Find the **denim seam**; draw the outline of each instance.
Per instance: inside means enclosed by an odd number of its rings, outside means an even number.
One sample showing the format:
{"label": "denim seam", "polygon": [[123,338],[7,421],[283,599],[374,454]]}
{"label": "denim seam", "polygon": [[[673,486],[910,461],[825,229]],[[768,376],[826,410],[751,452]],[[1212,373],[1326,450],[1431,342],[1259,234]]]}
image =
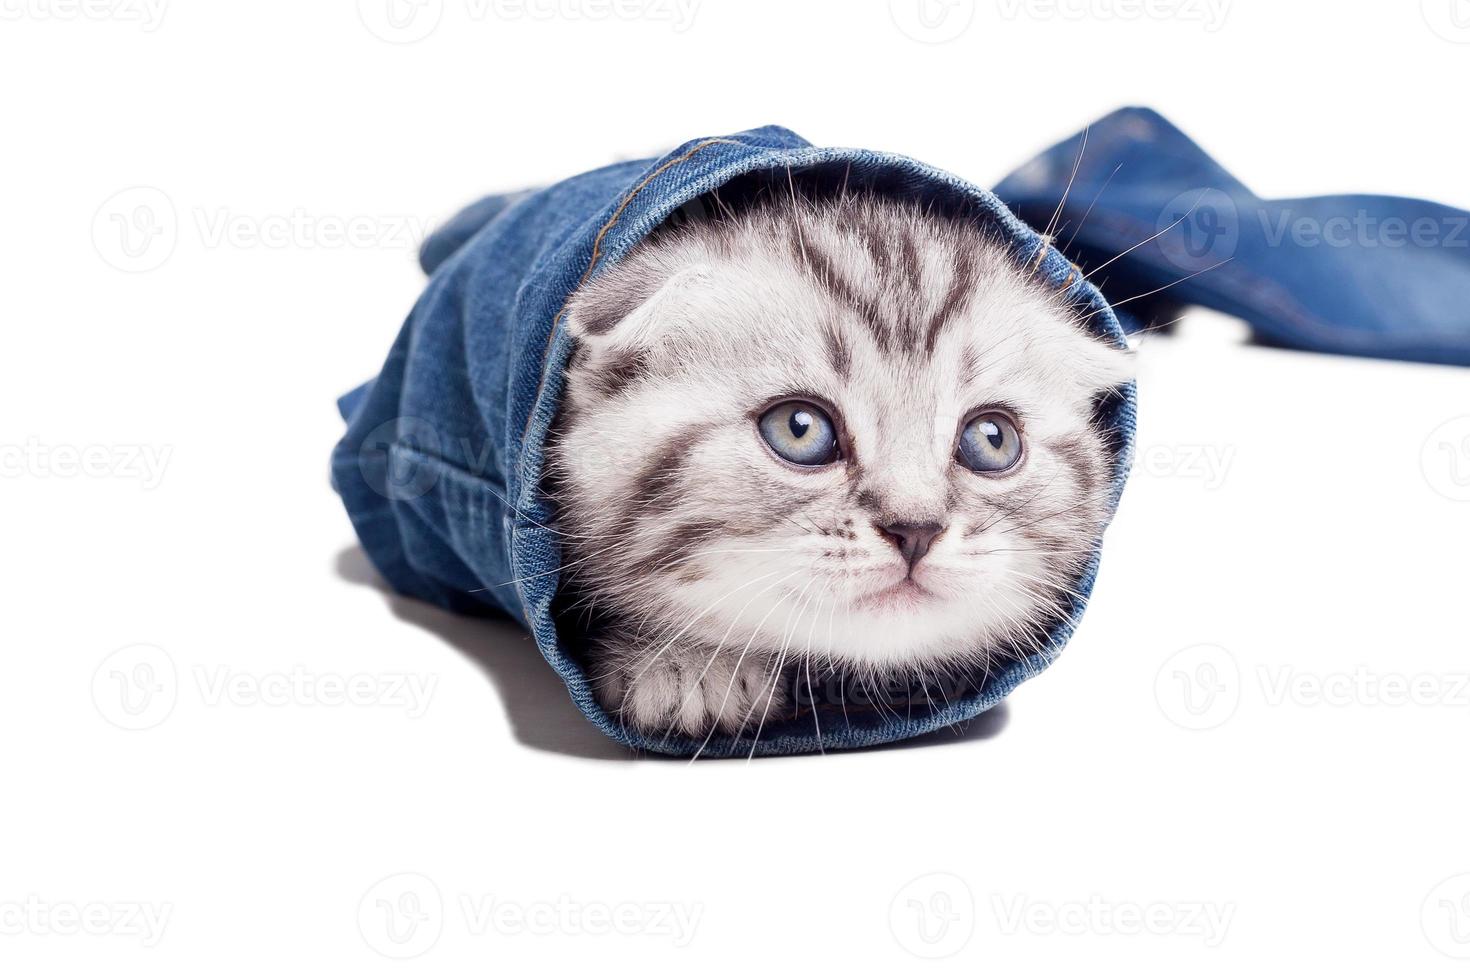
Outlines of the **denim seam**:
{"label": "denim seam", "polygon": [[[719,144],[743,145],[737,141],[723,138],[711,138],[700,142],[678,157],[668,161],[656,168],[625,195],[609,219],[599,230],[594,239],[588,265],[576,284],[568,294],[553,318],[552,325],[542,352],[540,374],[537,391],[532,400],[533,404],[539,400],[545,381],[546,360],[561,322],[572,297],[591,275],[599,261],[603,239],[616,226],[626,209],[649,184],[667,170],[688,160],[697,153],[709,146]],[[530,428],[531,415],[523,428],[522,437],[523,442]]]}

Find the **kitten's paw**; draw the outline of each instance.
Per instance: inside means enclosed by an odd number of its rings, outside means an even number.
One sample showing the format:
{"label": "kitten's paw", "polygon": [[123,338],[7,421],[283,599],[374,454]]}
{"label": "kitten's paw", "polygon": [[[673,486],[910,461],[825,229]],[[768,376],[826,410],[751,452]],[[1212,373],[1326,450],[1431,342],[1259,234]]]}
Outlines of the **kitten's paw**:
{"label": "kitten's paw", "polygon": [[752,653],[744,655],[722,653],[711,658],[710,652],[665,650],[636,654],[625,652],[599,658],[592,671],[595,691],[603,707],[625,724],[651,735],[679,734],[701,737],[715,730],[732,735],[744,729],[754,732],[762,723],[782,716],[787,702],[785,688],[765,658]]}

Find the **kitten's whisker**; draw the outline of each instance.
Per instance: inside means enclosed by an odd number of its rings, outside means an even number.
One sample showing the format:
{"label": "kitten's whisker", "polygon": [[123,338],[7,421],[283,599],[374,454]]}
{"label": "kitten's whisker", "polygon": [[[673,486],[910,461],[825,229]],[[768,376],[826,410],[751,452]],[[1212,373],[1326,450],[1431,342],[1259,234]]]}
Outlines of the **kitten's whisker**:
{"label": "kitten's whisker", "polygon": [[[556,574],[584,563],[609,552],[616,550],[623,545],[621,543],[609,546],[593,553],[544,572],[534,574],[498,583],[494,587],[503,587],[517,584]],[[472,591],[486,591],[484,588]]]}
{"label": "kitten's whisker", "polygon": [[1022,579],[1042,585],[1052,592],[1064,595],[1078,601],[1086,601],[1086,597],[1072,589],[1040,577],[1016,570],[1011,570],[1011,574]]}
{"label": "kitten's whisker", "polygon": [[[1120,301],[1109,304],[1109,308],[1115,309],[1132,302],[1149,297],[1177,286],[1197,276],[1205,274],[1217,269],[1233,260],[1234,256],[1231,256],[1206,268],[1177,279],[1172,282],[1143,293],[1137,294]],[[1081,319],[1086,320],[1102,311],[1101,307]]]}
{"label": "kitten's whisker", "polygon": [[[813,600],[809,598],[793,618],[795,623],[788,619],[788,630],[771,672],[771,684],[757,729],[753,737],[750,754],[747,758],[747,763],[753,760],[764,725],[772,704],[777,687],[781,681],[781,673],[787,654],[789,644],[795,629]],[[750,713],[754,711],[754,702],[742,723],[742,730],[748,722]],[[803,597],[814,581],[809,581],[803,591]]]}
{"label": "kitten's whisker", "polygon": [[1024,530],[1084,508],[1098,506],[1099,502],[1097,499],[1085,499],[1079,502],[1048,514],[1044,514],[1025,523],[1006,525],[1002,526],[1004,530],[1015,531]]}
{"label": "kitten's whisker", "polygon": [[[851,721],[848,713],[845,696],[846,690],[846,684],[839,675],[839,701],[842,708],[846,730],[849,734],[852,729]],[[852,609],[852,597],[849,593],[847,597],[845,616],[850,616]],[[835,670],[836,660],[835,651],[831,654]],[[832,650],[830,635],[829,637],[829,650]],[[831,624],[829,619],[829,629]]]}
{"label": "kitten's whisker", "polygon": [[797,199],[791,169],[788,164],[786,170],[792,205],[792,215],[797,239],[801,249],[803,264],[809,263],[801,221],[801,210],[797,203]]}
{"label": "kitten's whisker", "polygon": [[[681,566],[698,558],[714,554],[784,554],[795,550],[788,548],[768,548],[734,549],[708,548],[710,549],[697,549],[688,554],[676,557],[666,562],[650,566],[653,571],[667,571],[677,566]],[[640,641],[648,638],[642,630],[650,616],[665,607],[664,596],[661,590],[658,595],[649,597],[648,601],[644,603],[647,607],[634,632],[634,639]],[[674,627],[660,626],[660,633]]]}
{"label": "kitten's whisker", "polygon": [[[628,691],[624,695],[623,707],[626,708],[626,699],[636,683],[672,645],[707,614],[736,593],[758,582],[779,574],[781,570],[778,570],[753,579],[723,595],[697,616],[690,620],[681,628],[677,634],[666,643],[646,662],[642,668],[627,684]],[[799,569],[788,574],[752,597],[752,602],[771,587],[798,573]],[[728,637],[729,629],[726,634]]]}
{"label": "kitten's whisker", "polygon": [[1120,162],[1109,175],[1084,213],[1080,222],[1063,247],[1063,252],[1069,249],[1082,229],[1100,197],[1106,190],[1112,179],[1124,164]]}
{"label": "kitten's whisker", "polygon": [[977,536],[991,530],[996,524],[1026,507],[1047,490],[1060,476],[1062,472],[1060,466],[1043,485],[1027,498],[1009,509],[1003,509],[1000,515],[988,521],[972,531],[966,533],[965,537]]}
{"label": "kitten's whisker", "polygon": [[[690,697],[694,696],[700,690],[700,686],[708,672],[715,662],[734,628],[738,624],[740,616],[758,599],[767,592],[781,584],[792,577],[800,573],[803,569],[797,569],[790,572],[781,578],[772,583],[750,598],[736,615],[732,618],[730,623],[718,644],[693,684],[690,685],[684,696],[676,707],[670,725],[664,732],[664,737],[667,738],[672,731],[674,727],[678,722],[678,717],[684,708]],[[693,624],[693,621],[676,636],[657,653],[644,668],[645,672],[659,656]],[[716,605],[720,604],[731,595],[735,594],[733,591],[717,601]],[[713,726],[714,719],[711,719],[712,724],[711,735],[715,729]],[[640,672],[638,676],[642,676],[643,671]],[[708,743],[707,737],[704,744]],[[704,614],[702,612],[700,619]]]}
{"label": "kitten's whisker", "polygon": [[[756,625],[747,641],[732,670],[732,676],[720,705],[715,712],[716,718],[721,717],[733,691],[734,686],[739,680],[739,672],[746,656],[765,623],[784,600],[784,596],[773,605]],[[711,730],[691,759],[690,764],[694,763],[712,738],[717,728],[712,725]]]}
{"label": "kitten's whisker", "polygon": [[[822,738],[819,712],[811,676],[811,659],[812,639],[816,625],[819,620],[821,606],[819,603],[817,616],[813,616],[812,623],[809,628],[806,648],[802,658],[807,686],[808,697],[812,698],[813,718],[819,754],[825,754]],[[832,584],[830,578],[824,583],[823,602],[832,594]],[[835,597],[832,607],[835,611]]]}
{"label": "kitten's whisker", "polygon": [[1042,234],[1042,247],[1038,249],[1036,261],[1032,268],[1033,273],[1038,270],[1051,244],[1053,231],[1064,209],[1084,156],[1090,130],[1090,126],[1083,130],[1078,154],[1076,158],[1064,192]]}
{"label": "kitten's whisker", "polygon": [[527,515],[512,503],[504,496],[489,486],[482,484],[483,488],[502,502],[515,516],[555,535],[580,540],[591,540],[606,537],[611,535],[582,535],[574,534],[548,526],[537,521]]}
{"label": "kitten's whisker", "polygon": [[1169,225],[1154,234],[1119,253],[1086,273],[1086,278],[1090,279],[1112,264],[1138,248],[1150,243],[1171,231],[1190,217],[1195,209],[1203,199],[1207,191],[1201,191],[1200,195],[1187,211]]}

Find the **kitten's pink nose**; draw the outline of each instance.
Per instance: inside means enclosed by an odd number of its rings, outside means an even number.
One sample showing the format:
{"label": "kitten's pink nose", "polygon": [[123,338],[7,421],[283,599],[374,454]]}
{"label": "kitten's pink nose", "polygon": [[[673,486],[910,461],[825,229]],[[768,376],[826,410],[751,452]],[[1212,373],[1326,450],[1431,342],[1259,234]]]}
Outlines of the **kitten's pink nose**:
{"label": "kitten's pink nose", "polygon": [[876,530],[896,547],[912,569],[927,553],[932,543],[945,529],[943,525],[931,522],[923,523],[902,523],[874,524]]}

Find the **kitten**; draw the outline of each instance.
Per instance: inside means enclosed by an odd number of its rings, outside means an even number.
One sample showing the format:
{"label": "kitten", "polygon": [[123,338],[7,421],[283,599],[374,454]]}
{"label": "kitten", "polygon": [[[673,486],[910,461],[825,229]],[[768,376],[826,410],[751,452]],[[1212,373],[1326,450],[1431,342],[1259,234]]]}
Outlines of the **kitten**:
{"label": "kitten", "polygon": [[600,702],[624,724],[654,734],[752,731],[790,709],[782,672],[800,666],[885,681],[935,670],[986,669],[998,658],[1032,652],[1058,618],[1107,517],[1110,468],[1108,448],[1091,418],[1098,398],[1131,378],[1131,355],[1088,333],[1080,318],[979,227],[870,195],[849,195],[823,202],[767,201],[738,214],[663,229],[576,291],[565,322],[577,345],[550,454],[569,591],[597,617],[588,666]]}

